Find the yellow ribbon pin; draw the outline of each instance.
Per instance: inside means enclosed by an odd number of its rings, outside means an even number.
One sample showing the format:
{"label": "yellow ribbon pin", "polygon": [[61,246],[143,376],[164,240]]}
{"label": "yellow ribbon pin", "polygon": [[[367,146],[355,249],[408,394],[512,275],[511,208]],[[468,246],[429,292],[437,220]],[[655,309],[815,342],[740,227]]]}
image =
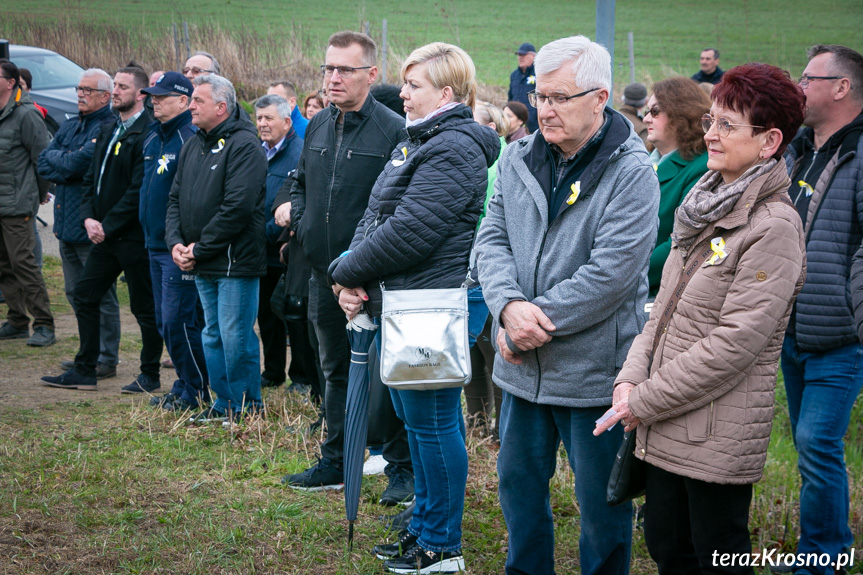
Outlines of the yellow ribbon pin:
{"label": "yellow ribbon pin", "polygon": [[159,166],[157,170],[157,174],[161,175],[167,172],[169,161],[164,154],[158,161]]}
{"label": "yellow ribbon pin", "polygon": [[115,146],[114,155],[117,156],[121,147],[121,142],[118,141]]}
{"label": "yellow ribbon pin", "polygon": [[218,140],[218,144],[217,148],[211,149],[211,153],[215,154],[218,153],[224,148],[225,144],[225,138],[224,140],[223,138]]}
{"label": "yellow ribbon pin", "polygon": [[580,181],[576,181],[575,183],[571,185],[571,194],[566,201],[567,204],[570,205],[574,204],[578,198],[580,194]]}
{"label": "yellow ribbon pin", "polygon": [[806,197],[810,197],[813,195],[814,191],[813,187],[809,184],[803,180],[799,180],[798,185],[805,190],[805,193]]}
{"label": "yellow ribbon pin", "polygon": [[403,159],[397,160],[392,160],[392,162],[391,162],[393,166],[398,167],[404,164],[407,158],[407,148],[402,146],[401,150],[403,155]]}
{"label": "yellow ribbon pin", "polygon": [[712,265],[716,264],[718,260],[724,259],[727,255],[724,249],[725,245],[725,241],[722,237],[718,237],[711,240],[711,249],[713,253],[707,262],[708,265]]}

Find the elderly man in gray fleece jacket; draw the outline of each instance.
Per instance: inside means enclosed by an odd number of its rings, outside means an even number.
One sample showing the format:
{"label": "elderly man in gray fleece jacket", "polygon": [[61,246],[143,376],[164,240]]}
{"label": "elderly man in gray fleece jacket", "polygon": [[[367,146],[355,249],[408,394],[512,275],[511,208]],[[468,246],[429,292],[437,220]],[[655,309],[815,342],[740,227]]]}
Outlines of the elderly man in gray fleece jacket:
{"label": "elderly man in gray fleece jacket", "polygon": [[607,49],[580,36],[556,40],[542,48],[536,58],[537,84],[530,101],[538,108],[540,132],[507,147],[500,159],[495,191],[478,235],[477,248],[480,283],[495,323],[492,330],[497,336],[493,379],[504,391],[501,419],[501,449],[498,460],[500,501],[509,532],[507,575],[554,573],[554,528],[549,499],[549,481],[555,470],[557,448],[562,440],[575,476],[575,491],[581,511],[580,565],[583,574],[628,574],[631,542],[631,505],[607,506],[606,485],[622,436],[621,426],[597,438],[592,435],[596,420],[612,405],[613,383],[635,335],[643,328],[642,310],[648,294],[647,263],[656,238],[659,186],[642,141],[621,115],[606,107],[611,87],[611,64]]}

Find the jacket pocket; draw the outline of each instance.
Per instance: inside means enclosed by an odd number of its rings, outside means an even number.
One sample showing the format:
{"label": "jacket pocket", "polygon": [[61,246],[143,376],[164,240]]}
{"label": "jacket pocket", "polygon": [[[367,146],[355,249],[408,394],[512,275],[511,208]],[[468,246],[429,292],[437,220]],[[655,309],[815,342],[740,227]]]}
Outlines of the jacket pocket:
{"label": "jacket pocket", "polygon": [[326,154],[327,150],[327,148],[323,147],[319,147],[309,146],[309,151],[322,156]]}
{"label": "jacket pocket", "polygon": [[685,417],[685,422],[689,441],[694,442],[704,442],[713,437],[714,411],[714,403],[712,400],[710,403],[696,410],[688,412]]}
{"label": "jacket pocket", "polygon": [[347,149],[346,156],[349,161],[353,156],[357,156],[359,158],[373,158],[382,159],[386,157],[385,153],[373,151],[352,149]]}

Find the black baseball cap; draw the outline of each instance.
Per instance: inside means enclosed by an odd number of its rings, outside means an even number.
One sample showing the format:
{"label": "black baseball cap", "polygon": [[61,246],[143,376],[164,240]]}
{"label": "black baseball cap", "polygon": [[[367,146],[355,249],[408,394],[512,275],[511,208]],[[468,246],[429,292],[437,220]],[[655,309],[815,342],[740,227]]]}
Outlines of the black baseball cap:
{"label": "black baseball cap", "polygon": [[536,52],[534,45],[530,43],[526,42],[521,45],[515,53],[518,55],[524,55],[532,52]]}
{"label": "black baseball cap", "polygon": [[191,82],[184,76],[177,72],[169,71],[160,76],[154,86],[142,89],[141,93],[153,95],[180,94],[180,95],[191,96],[193,89]]}

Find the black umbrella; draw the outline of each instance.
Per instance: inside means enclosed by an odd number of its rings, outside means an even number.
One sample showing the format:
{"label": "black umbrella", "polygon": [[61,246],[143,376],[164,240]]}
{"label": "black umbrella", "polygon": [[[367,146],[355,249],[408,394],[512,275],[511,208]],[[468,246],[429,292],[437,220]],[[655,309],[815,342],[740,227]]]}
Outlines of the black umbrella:
{"label": "black umbrella", "polygon": [[369,383],[368,362],[369,349],[374,339],[378,326],[374,324],[368,314],[363,312],[354,317],[347,326],[351,349],[351,361],[347,392],[344,437],[344,487],[346,518],[349,522],[348,543],[352,549],[353,531],[358,509],[368,428]]}

